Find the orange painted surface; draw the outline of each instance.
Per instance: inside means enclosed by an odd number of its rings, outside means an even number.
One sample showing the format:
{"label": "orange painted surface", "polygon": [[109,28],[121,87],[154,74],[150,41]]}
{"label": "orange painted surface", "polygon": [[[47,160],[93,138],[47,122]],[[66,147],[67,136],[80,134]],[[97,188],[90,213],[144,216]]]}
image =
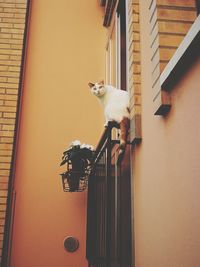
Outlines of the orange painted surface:
{"label": "orange painted surface", "polygon": [[[87,266],[85,246],[86,238],[86,192],[80,193],[63,193],[59,173],[65,170],[59,166],[63,151],[67,148],[70,142],[77,139],[89,144],[96,145],[103,130],[103,116],[101,108],[98,102],[90,93],[87,85],[88,81],[104,77],[105,57],[104,53],[105,39],[105,30],[102,26],[103,11],[99,6],[98,1],[88,0],[70,1],[61,0],[57,1],[32,1],[32,7],[29,36],[24,90],[23,95],[20,131],[17,154],[15,187],[16,193],[16,200],[12,244],[11,267],[83,267]],[[66,252],[63,246],[63,241],[66,236],[74,236],[79,239],[80,246],[77,252],[73,253]]]}
{"label": "orange painted surface", "polygon": [[199,88],[200,80],[199,72],[200,68],[200,60],[197,61],[176,86],[171,93],[172,101],[172,109],[165,118],[153,115],[151,64],[150,37],[148,1],[141,1],[141,26],[142,84],[142,142],[134,151],[133,177],[134,179],[134,210],[135,254],[137,267],[196,267],[200,265],[200,256],[199,252],[200,242],[200,215],[199,208],[200,196],[199,192],[200,184],[200,166],[199,162],[200,156],[200,122],[199,118],[200,110],[199,106],[200,92]]}

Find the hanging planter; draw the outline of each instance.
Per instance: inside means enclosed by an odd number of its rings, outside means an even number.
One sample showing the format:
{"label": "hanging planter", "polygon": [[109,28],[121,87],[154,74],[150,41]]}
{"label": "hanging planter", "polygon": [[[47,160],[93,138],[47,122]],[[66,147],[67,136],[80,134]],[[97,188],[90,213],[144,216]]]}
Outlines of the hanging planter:
{"label": "hanging planter", "polygon": [[62,181],[63,188],[64,192],[79,192],[83,191],[87,188],[88,180],[91,171],[92,163],[94,156],[94,150],[92,146],[84,144],[82,144],[77,140],[72,142],[71,146],[65,151],[64,151],[62,159],[61,166],[65,164],[67,165],[67,169],[65,172],[61,173]]}

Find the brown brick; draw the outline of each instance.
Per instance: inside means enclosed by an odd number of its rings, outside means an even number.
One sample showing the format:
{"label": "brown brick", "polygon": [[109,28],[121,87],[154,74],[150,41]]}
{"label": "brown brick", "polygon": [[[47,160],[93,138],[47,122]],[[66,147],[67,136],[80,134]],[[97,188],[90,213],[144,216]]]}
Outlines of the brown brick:
{"label": "brown brick", "polygon": [[7,77],[0,77],[0,83],[4,83],[7,82]]}
{"label": "brown brick", "polygon": [[193,22],[195,20],[196,16],[196,11],[190,10],[181,10],[165,9],[160,9],[160,7],[157,11],[157,15],[158,19],[167,20],[184,21],[188,21]]}
{"label": "brown brick", "polygon": [[[1,204],[6,204],[7,203],[7,199],[6,198],[2,198],[1,196],[0,201]],[[2,218],[0,218],[3,222],[5,220]],[[1,176],[0,178],[1,180]]]}
{"label": "brown brick", "polygon": [[12,38],[15,39],[23,40],[24,36],[21,34],[12,34]]}
{"label": "brown brick", "polygon": [[5,124],[3,123],[8,124],[14,124],[15,122],[15,120],[11,118],[0,118],[0,123]]}
{"label": "brown brick", "polygon": [[[0,183],[0,190],[7,190],[8,188],[8,184],[6,183]],[[1,208],[3,205],[0,205]],[[1,203],[0,202],[0,204],[1,204]]]}
{"label": "brown brick", "polygon": [[5,106],[12,107],[16,107],[17,105],[17,101],[5,101]]}
{"label": "brown brick", "polygon": [[[2,208],[0,204],[0,209],[2,209],[2,211],[6,211],[6,207],[3,207],[6,205],[1,205],[3,206]],[[4,231],[4,227],[2,226],[0,226],[0,233],[3,233]]]}
{"label": "brown brick", "polygon": [[[9,66],[8,71],[13,72],[11,71],[15,72],[19,72],[20,71],[20,67],[16,66]],[[20,64],[20,62],[16,63],[18,62],[13,62],[12,60],[13,65],[15,63],[16,64]]]}
{"label": "brown brick", "polygon": [[133,77],[133,82],[136,83],[141,83],[141,75],[134,74]]}
{"label": "brown brick", "polygon": [[139,4],[133,4],[132,7],[133,13],[138,13],[139,15]]}
{"label": "brown brick", "polygon": [[21,13],[17,14],[14,14],[14,17],[17,18],[23,18],[24,19],[25,18],[25,14],[19,14]]}
{"label": "brown brick", "polygon": [[[9,176],[10,172],[9,170],[1,170],[0,168],[0,176]],[[1,190],[0,191],[0,197],[3,196],[7,196],[7,194],[4,194],[5,192]]]}
{"label": "brown brick", "polygon": [[24,27],[25,19],[17,18],[2,18],[2,22],[9,23],[14,23],[14,27],[15,29],[15,25],[23,25]]}
{"label": "brown brick", "polygon": [[131,102],[135,104],[133,105],[141,105],[141,95],[137,95],[135,93],[131,99]]}
{"label": "brown brick", "polygon": [[162,60],[166,61],[165,60],[169,61],[175,52],[176,50],[176,48],[166,48],[160,47],[159,52],[160,50],[160,58],[161,62]]}
{"label": "brown brick", "polygon": [[5,44],[0,43],[0,49],[10,49],[12,47],[10,46],[12,45],[8,44],[3,43]]}
{"label": "brown brick", "polygon": [[24,29],[23,31],[23,29],[11,28],[2,28],[1,31],[3,33],[18,34],[22,35],[23,36]]}
{"label": "brown brick", "polygon": [[3,22],[5,23],[1,22],[0,24],[0,28],[13,28],[13,24],[11,23],[7,23]]}
{"label": "brown brick", "polygon": [[22,44],[23,42],[23,40],[11,39],[1,39],[1,43],[15,44]]}
{"label": "brown brick", "polygon": [[182,40],[183,40],[184,36],[175,35],[165,34],[160,34],[159,37],[159,43],[161,46],[164,45],[174,47],[178,47]]}
{"label": "brown brick", "polygon": [[14,13],[15,15],[20,14],[25,14],[26,10],[25,9],[15,8],[4,8],[4,12],[9,13]]}
{"label": "brown brick", "polygon": [[3,39],[6,38],[4,39],[9,39],[13,36],[11,34],[7,33],[0,33],[0,40],[1,38]]}
{"label": "brown brick", "polygon": [[136,40],[134,41],[140,40],[140,37],[139,33],[134,32],[133,35],[133,40]]}
{"label": "brown brick", "polygon": [[[6,8],[15,8],[15,4],[12,2],[10,3],[1,3],[1,7]],[[4,9],[4,11],[5,11],[5,10]]]}
{"label": "brown brick", "polygon": [[21,50],[11,49],[0,49],[0,54],[3,55],[21,55],[22,53],[22,51]]}
{"label": "brown brick", "polygon": [[141,85],[139,84],[134,84],[134,90],[135,94],[140,94],[141,92]]}
{"label": "brown brick", "polygon": [[1,136],[13,136],[14,135],[14,131],[15,125],[2,125],[2,133],[3,135]]}
{"label": "brown brick", "polygon": [[[5,197],[1,197],[0,200],[0,204],[6,204],[7,203],[7,199]],[[5,223],[5,219],[4,218],[0,218],[0,225],[4,225]]]}
{"label": "brown brick", "polygon": [[0,15],[1,19],[2,18],[6,17],[4,18],[10,18],[14,17],[14,14],[12,13],[7,13],[1,12]]}
{"label": "brown brick", "polygon": [[0,106],[0,111],[7,112],[16,112],[16,107],[4,106]]}
{"label": "brown brick", "polygon": [[140,74],[141,72],[141,68],[140,64],[134,64],[133,67],[133,73],[137,73]]}
{"label": "brown brick", "polygon": [[[26,0],[14,0],[16,4],[17,3],[26,3],[28,1]],[[13,0],[4,0],[4,2],[9,3],[13,3]]]}
{"label": "brown brick", "polygon": [[15,118],[16,117],[16,113],[12,112],[4,112],[3,115],[4,118]]}
{"label": "brown brick", "polygon": [[169,22],[163,21],[159,21],[158,26],[158,31],[161,33],[168,33],[172,34],[175,33],[186,34],[191,26],[192,25],[191,23],[179,22],[167,21]]}
{"label": "brown brick", "polygon": [[[1,95],[5,94],[5,89],[4,88],[0,88],[0,98],[1,96],[4,97]],[[0,99],[2,99],[1,97]]]}
{"label": "brown brick", "polygon": [[5,151],[9,150],[12,150],[13,146],[14,145],[8,144],[0,144],[0,150],[7,150]]}
{"label": "brown brick", "polygon": [[[5,212],[0,212],[0,218],[5,218]],[[0,240],[3,240],[3,236],[4,235],[0,234]]]}
{"label": "brown brick", "polygon": [[14,94],[12,95],[17,95],[18,93],[18,89],[17,91],[18,87],[18,84],[13,84],[12,88],[13,86],[12,90],[11,88],[7,88],[6,91],[6,93],[11,95]]}
{"label": "brown brick", "polygon": [[[11,44],[11,49],[22,50],[23,46],[22,44]],[[21,58],[22,57],[19,57],[19,61]],[[20,54],[21,56],[21,53]]]}
{"label": "brown brick", "polygon": [[14,132],[12,131],[0,131],[0,136],[5,137],[13,137],[14,136]]}
{"label": "brown brick", "polygon": [[7,81],[11,83],[17,83],[18,85],[19,81],[19,78],[8,78]]}
{"label": "brown brick", "polygon": [[[2,70],[3,71],[7,71],[8,70],[8,66],[2,65],[0,65],[0,74]],[[3,74],[4,74],[4,73],[3,72]]]}
{"label": "brown brick", "polygon": [[9,177],[7,176],[0,176],[0,183],[8,183],[9,179]]}
{"label": "brown brick", "polygon": [[[0,71],[0,76],[9,77],[19,77],[20,73],[18,72],[12,72],[4,71]],[[7,68],[9,67],[7,66],[6,66]]]}
{"label": "brown brick", "polygon": [[19,8],[26,9],[27,8],[27,4],[25,3],[20,3],[16,4],[16,7]]}
{"label": "brown brick", "polygon": [[13,143],[13,138],[11,137],[1,137],[0,140],[1,143],[11,143],[9,144]]}
{"label": "brown brick", "polygon": [[183,7],[195,7],[195,0],[156,0],[157,4],[160,5],[176,6]]}
{"label": "brown brick", "polygon": [[4,94],[0,94],[0,99],[3,100],[17,100],[18,96],[16,95],[10,95],[6,94],[8,95]]}
{"label": "brown brick", "polygon": [[[12,150],[0,150],[0,156],[11,156],[12,152]],[[1,179],[0,181],[1,183]]]}
{"label": "brown brick", "polygon": [[138,42],[133,42],[133,50],[139,52],[140,50],[140,43]]}
{"label": "brown brick", "polygon": [[[9,55],[4,55],[0,54],[0,63],[3,64],[4,64],[4,60],[9,60]],[[7,63],[7,61],[5,61],[5,66]],[[2,60],[3,60],[3,61],[2,62]]]}
{"label": "brown brick", "polygon": [[0,82],[0,88],[10,88],[17,89],[18,88],[18,84],[16,84],[5,82]]}

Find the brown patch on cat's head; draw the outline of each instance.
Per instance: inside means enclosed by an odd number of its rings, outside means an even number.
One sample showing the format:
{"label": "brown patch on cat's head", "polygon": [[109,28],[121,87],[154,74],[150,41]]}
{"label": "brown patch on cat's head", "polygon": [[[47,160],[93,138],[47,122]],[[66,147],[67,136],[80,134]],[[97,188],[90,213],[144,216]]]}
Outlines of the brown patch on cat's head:
{"label": "brown patch on cat's head", "polygon": [[102,79],[97,83],[103,85],[104,85],[104,80]]}
{"label": "brown patch on cat's head", "polygon": [[91,89],[95,84],[90,82],[88,84]]}

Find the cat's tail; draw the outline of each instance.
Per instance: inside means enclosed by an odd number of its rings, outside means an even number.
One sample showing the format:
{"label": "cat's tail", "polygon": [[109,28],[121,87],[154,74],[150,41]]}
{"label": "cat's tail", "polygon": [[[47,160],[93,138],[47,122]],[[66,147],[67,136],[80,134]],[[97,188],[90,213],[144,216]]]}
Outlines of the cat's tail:
{"label": "cat's tail", "polygon": [[126,117],[123,117],[122,121],[120,123],[120,129],[121,133],[120,140],[120,144],[118,150],[118,155],[117,164],[119,165],[123,159],[126,147],[127,139],[130,126],[130,119]]}

